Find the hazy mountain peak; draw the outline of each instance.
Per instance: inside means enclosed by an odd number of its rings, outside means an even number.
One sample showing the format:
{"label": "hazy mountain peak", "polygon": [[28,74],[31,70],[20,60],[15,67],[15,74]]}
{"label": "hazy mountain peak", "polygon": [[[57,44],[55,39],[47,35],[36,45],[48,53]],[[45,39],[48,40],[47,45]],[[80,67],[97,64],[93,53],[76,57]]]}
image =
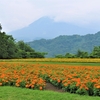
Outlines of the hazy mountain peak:
{"label": "hazy mountain peak", "polygon": [[44,24],[48,23],[51,23],[55,21],[51,18],[47,17],[41,17],[41,18],[31,23],[28,27],[35,25],[34,24],[38,25],[46,23]]}
{"label": "hazy mountain peak", "polygon": [[93,30],[90,30],[74,25],[70,23],[60,22],[56,22],[51,18],[47,17],[43,17],[33,22],[28,26],[18,30],[13,31],[9,33],[7,33],[13,35],[14,38],[18,40],[31,41],[37,39],[45,38],[46,39],[50,39],[56,37],[60,35],[69,35],[78,34],[82,35],[83,34],[87,34],[91,32]]}

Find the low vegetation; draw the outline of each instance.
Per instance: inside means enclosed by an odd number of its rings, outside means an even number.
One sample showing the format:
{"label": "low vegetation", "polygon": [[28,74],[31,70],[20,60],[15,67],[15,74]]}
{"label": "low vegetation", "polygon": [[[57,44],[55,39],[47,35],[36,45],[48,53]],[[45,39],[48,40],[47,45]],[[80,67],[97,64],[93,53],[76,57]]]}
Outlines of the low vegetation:
{"label": "low vegetation", "polygon": [[93,97],[89,96],[84,96],[75,94],[65,93],[61,93],[50,91],[46,91],[34,90],[22,88],[7,86],[4,86],[0,87],[0,100],[100,100],[100,97],[95,97],[97,96]]}

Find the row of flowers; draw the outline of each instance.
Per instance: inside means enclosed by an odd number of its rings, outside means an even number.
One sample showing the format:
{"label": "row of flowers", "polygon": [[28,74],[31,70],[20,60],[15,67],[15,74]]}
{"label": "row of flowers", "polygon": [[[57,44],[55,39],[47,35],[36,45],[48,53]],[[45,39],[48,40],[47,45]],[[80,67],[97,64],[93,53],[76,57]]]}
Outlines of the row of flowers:
{"label": "row of flowers", "polygon": [[3,85],[7,85],[20,87],[24,87],[34,89],[40,89],[40,90],[44,89],[45,85],[45,80],[44,80],[40,77],[39,76],[38,70],[36,69],[34,65],[23,64],[13,63],[14,64],[8,63],[0,63],[0,83],[1,87]]}
{"label": "row of flowers", "polygon": [[46,83],[47,82],[49,82],[56,86],[56,87],[61,88],[65,91],[67,91],[71,93],[85,94],[90,95],[96,95],[100,96],[100,67],[86,66],[76,66],[72,65],[72,66],[67,65],[49,64],[39,64],[21,63],[14,63],[0,62],[0,85],[8,85],[20,87],[24,87],[32,89],[38,89],[42,90],[45,89]]}

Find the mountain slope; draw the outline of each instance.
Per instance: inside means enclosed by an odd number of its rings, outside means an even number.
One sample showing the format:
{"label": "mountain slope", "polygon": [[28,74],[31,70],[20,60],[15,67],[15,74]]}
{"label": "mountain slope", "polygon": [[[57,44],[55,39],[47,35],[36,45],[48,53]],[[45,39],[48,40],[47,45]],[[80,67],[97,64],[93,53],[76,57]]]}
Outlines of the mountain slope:
{"label": "mountain slope", "polygon": [[7,33],[13,35],[14,38],[18,40],[31,41],[37,39],[45,38],[46,39],[50,39],[56,37],[60,35],[67,35],[78,34],[82,34],[80,35],[85,34],[92,33],[93,31],[93,29],[88,29],[81,27],[80,27],[76,25],[74,25],[70,23],[60,22],[56,22],[52,19],[48,17],[43,17],[39,19],[32,23],[28,26],[18,30],[17,30]]}
{"label": "mountain slope", "polygon": [[76,53],[78,51],[76,50],[81,50],[89,52],[93,52],[92,51],[95,45],[96,46],[100,46],[100,32],[93,34],[82,35],[84,36],[76,35],[69,35],[71,36],[67,35],[64,35],[57,37],[53,39],[47,39],[49,40],[43,39],[37,40],[30,42],[28,42],[29,45],[37,51],[46,52],[48,53],[47,57],[53,57],[58,54],[72,53]]}

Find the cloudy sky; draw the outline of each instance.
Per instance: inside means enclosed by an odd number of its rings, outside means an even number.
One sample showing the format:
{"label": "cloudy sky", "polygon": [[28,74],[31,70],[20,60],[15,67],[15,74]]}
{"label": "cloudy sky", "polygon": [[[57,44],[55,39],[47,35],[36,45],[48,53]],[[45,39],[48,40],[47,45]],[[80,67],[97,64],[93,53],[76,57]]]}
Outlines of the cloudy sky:
{"label": "cloudy sky", "polygon": [[83,27],[94,28],[98,31],[99,31],[100,27],[100,0],[0,0],[0,22],[2,25],[4,31],[9,32],[13,30],[19,29],[23,27],[27,26],[31,23],[40,18],[44,16],[48,16],[52,18],[54,18],[55,21],[62,21],[67,22],[78,25]]}

